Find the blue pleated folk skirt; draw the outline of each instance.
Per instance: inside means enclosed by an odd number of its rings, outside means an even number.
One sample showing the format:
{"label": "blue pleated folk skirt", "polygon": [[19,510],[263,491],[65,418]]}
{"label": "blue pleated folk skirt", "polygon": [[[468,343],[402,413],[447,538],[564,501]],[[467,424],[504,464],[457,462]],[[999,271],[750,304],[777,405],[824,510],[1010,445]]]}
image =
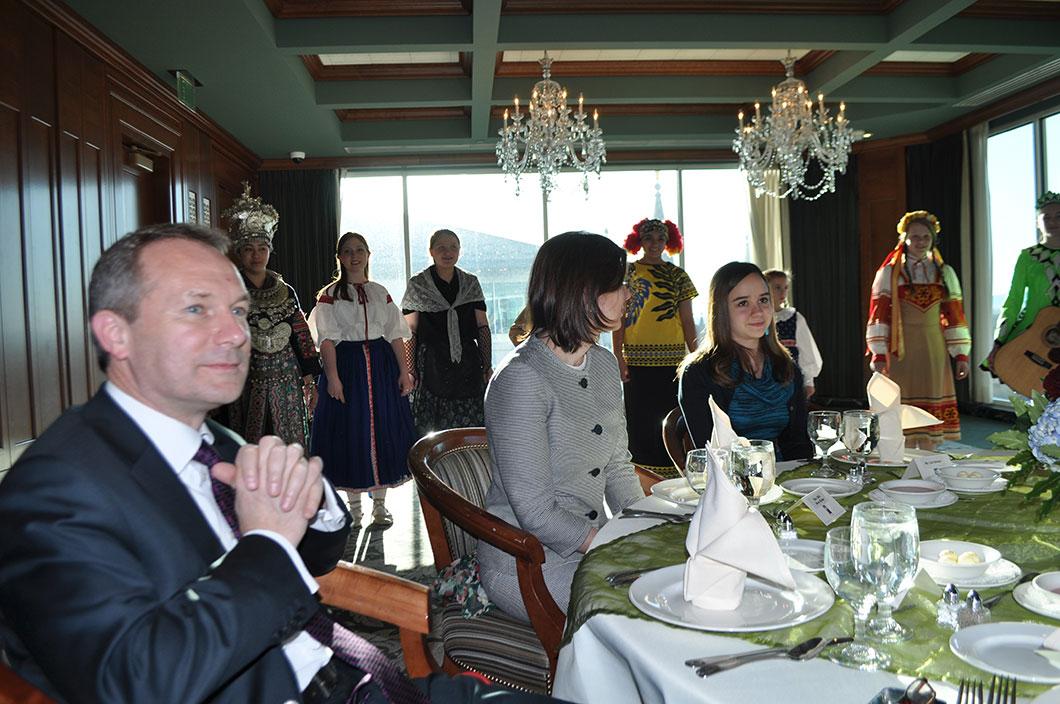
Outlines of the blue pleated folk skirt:
{"label": "blue pleated folk skirt", "polygon": [[380,338],[371,341],[341,342],[336,346],[336,367],[342,384],[345,404],[328,395],[326,375],[321,374],[318,381],[318,402],[314,413],[311,438],[311,454],[322,457],[324,474],[337,488],[361,491],[398,485],[410,479],[406,456],[415,439],[409,399],[401,396],[398,384],[399,368],[392,346]]}

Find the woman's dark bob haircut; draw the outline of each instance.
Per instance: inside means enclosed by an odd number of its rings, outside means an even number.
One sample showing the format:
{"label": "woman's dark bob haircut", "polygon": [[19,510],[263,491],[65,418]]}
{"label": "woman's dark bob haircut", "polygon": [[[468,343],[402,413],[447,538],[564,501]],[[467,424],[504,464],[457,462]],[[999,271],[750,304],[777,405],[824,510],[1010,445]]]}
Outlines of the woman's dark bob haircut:
{"label": "woman's dark bob haircut", "polygon": [[533,334],[550,337],[555,345],[571,354],[583,344],[596,342],[599,334],[612,326],[600,312],[597,300],[600,295],[617,290],[622,286],[626,273],[626,252],[615,243],[600,235],[580,231],[563,233],[546,241],[538,251],[531,270],[528,289],[528,300],[534,327]]}

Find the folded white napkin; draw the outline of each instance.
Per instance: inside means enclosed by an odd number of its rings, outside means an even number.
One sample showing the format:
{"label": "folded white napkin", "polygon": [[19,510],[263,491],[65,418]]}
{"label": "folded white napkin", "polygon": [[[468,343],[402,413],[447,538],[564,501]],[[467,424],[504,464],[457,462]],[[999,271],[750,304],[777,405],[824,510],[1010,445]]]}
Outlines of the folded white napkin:
{"label": "folded white napkin", "polygon": [[708,459],[711,478],[693,516],[686,539],[686,548],[690,556],[686,563],[684,574],[684,598],[700,608],[716,610],[734,610],[741,604],[746,574],[751,573],[792,589],[796,587],[785,557],[772,531],[760,513],[749,510],[746,499],[723,473],[712,454]]}
{"label": "folded white napkin", "polygon": [[866,387],[871,411],[876,412],[879,420],[880,435],[877,448],[881,460],[887,462],[901,462],[905,443],[903,430],[937,424],[941,421],[928,412],[916,407],[901,403],[901,391],[899,385],[889,378],[879,373],[873,373]]}
{"label": "folded white napkin", "polygon": [[718,405],[713,398],[713,396],[709,396],[708,403],[713,421],[713,428],[711,437],[709,447],[713,449],[729,449],[733,443],[738,437],[732,427],[731,422],[728,416]]}
{"label": "folded white napkin", "polygon": [[1055,668],[1060,668],[1060,629],[1056,629],[1043,641],[1042,648],[1035,651],[1038,654],[1044,656]]}

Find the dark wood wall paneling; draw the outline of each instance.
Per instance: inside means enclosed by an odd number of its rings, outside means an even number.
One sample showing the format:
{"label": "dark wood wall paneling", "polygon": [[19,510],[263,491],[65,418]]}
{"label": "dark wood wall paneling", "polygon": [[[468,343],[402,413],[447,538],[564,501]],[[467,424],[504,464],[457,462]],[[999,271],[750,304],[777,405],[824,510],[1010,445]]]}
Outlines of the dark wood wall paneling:
{"label": "dark wood wall paneling", "polygon": [[[254,180],[260,160],[221,129],[178,103],[170,88],[54,0],[0,0],[0,149],[0,477],[26,447],[68,406],[86,401],[102,381],[89,335],[87,285],[92,269],[102,250],[130,228],[159,221],[192,221],[217,226],[223,209],[230,205],[244,179]],[[154,172],[129,166],[127,154],[132,147],[150,151]],[[190,212],[188,192],[195,192],[196,212]]]}

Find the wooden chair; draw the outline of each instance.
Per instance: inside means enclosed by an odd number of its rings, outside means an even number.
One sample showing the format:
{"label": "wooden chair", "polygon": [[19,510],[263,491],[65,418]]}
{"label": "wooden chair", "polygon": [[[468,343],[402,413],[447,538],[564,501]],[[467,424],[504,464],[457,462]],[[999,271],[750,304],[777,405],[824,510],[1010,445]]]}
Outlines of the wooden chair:
{"label": "wooden chair", "polygon": [[642,490],[646,496],[651,494],[651,487],[655,484],[664,480],[663,476],[649,469],[635,465],[634,469],[641,486]]}
{"label": "wooden chair", "polygon": [[[328,605],[390,623],[398,627],[407,671],[411,677],[422,677],[441,670],[427,647],[427,637],[430,631],[428,588],[403,578],[358,565],[342,562],[329,574],[317,578],[322,599]],[[0,659],[0,704],[55,704],[53,700],[14,672]]]}
{"label": "wooden chair", "polygon": [[419,440],[409,452],[409,465],[418,486],[422,510],[436,564],[439,572],[461,557],[474,553],[480,539],[514,556],[522,595],[531,623],[527,624],[497,610],[469,619],[463,617],[459,604],[446,606],[437,625],[445,651],[444,669],[451,674],[467,670],[479,672],[502,686],[548,694],[551,690],[565,617],[549,593],[541,570],[545,551],[536,537],[487,512],[483,507],[491,481],[491,467],[485,428],[459,428],[434,433]]}
{"label": "wooden chair", "polygon": [[686,425],[680,407],[675,407],[665,416],[662,427],[662,434],[664,445],[671,459],[683,475],[686,462],[687,453],[695,447]]}

